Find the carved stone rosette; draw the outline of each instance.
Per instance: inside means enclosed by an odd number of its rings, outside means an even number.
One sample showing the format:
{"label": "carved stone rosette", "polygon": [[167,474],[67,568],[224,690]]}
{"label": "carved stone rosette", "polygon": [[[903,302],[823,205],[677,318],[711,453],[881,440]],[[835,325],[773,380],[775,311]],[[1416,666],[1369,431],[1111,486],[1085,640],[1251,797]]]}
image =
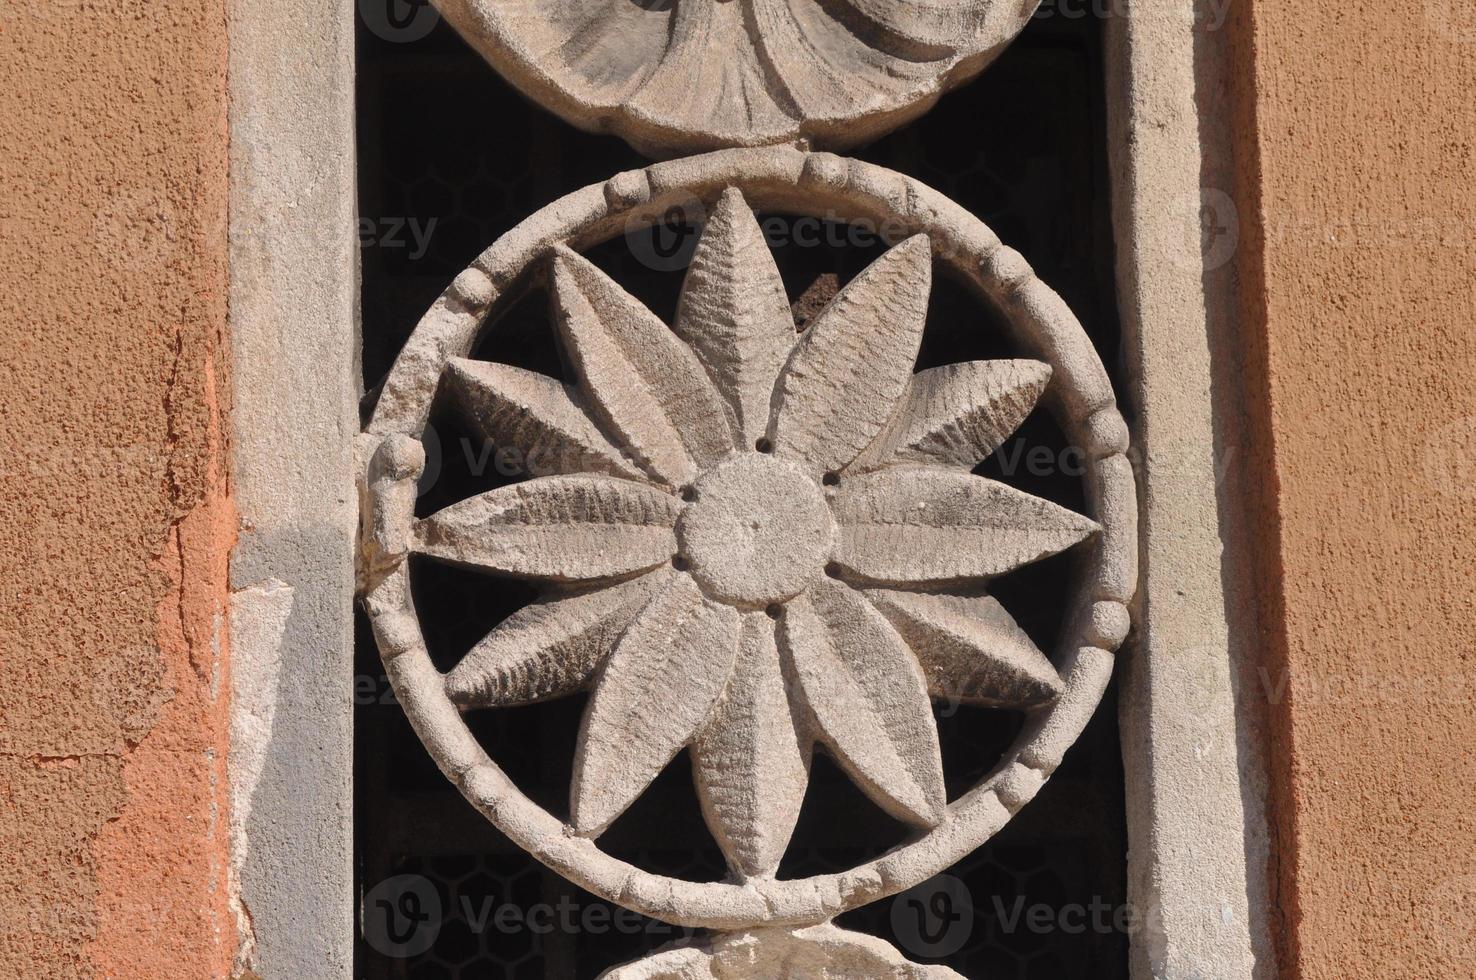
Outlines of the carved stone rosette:
{"label": "carved stone rosette", "polygon": [[[591,892],[650,917],[719,933],[709,944],[666,951],[619,971],[623,977],[951,976],[950,970],[909,965],[883,942],[829,926],[836,915],[911,887],[951,866],[999,830],[1041,788],[1098,705],[1126,631],[1136,578],[1136,503],[1127,432],[1104,368],[1068,306],[980,221],[915,179],[853,160],[784,146],[720,151],[628,172],[565,196],[514,228],[459,275],[421,321],[389,375],[366,434],[361,589],[392,684],[421,739],[470,802],[523,849]],[[650,873],[602,852],[596,839],[680,751],[689,750],[704,814],[732,869],[725,882],[688,882]],[[877,859],[838,874],[782,881],[774,875],[794,827],[816,747],[829,754],[880,807],[916,829],[913,838]],[[516,788],[466,729],[462,710],[533,702],[588,689],[567,821],[544,810]],[[498,626],[446,676],[431,663],[415,611],[406,558],[414,553],[544,584],[542,597]],[[890,247],[800,330],[753,211],[830,217],[900,231]],[[490,442],[524,450],[539,475],[415,519],[422,435],[438,390],[450,394]],[[672,324],[664,323],[580,254],[695,198],[708,215]],[[972,473],[1041,401],[1086,460],[1084,516]],[[915,371],[934,269],[944,269],[1004,318],[1026,359],[973,362]],[[956,799],[947,800],[930,697],[1027,710],[1029,721],[1017,742],[986,780]],[[1047,658],[986,591],[990,578],[1069,548],[1081,558],[1078,594],[1063,598],[1064,640]],[[570,384],[468,355],[531,281],[546,282]]]}

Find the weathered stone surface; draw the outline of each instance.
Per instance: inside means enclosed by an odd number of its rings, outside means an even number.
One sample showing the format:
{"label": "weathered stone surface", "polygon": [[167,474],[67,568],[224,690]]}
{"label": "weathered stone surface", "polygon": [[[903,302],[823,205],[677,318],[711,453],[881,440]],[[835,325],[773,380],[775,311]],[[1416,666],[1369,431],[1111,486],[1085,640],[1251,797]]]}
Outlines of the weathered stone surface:
{"label": "weathered stone surface", "polygon": [[736,605],[756,608],[789,600],[806,589],[821,574],[837,538],[835,522],[820,485],[794,464],[768,455],[751,453],[740,455],[705,474],[693,487],[691,505],[685,509],[676,527],[680,551],[693,576],[711,596]]}
{"label": "weathered stone surface", "polygon": [[903,408],[881,436],[847,469],[861,473],[899,460],[972,468],[993,453],[1029,415],[1052,376],[1049,366],[1034,360],[997,360],[951,364],[919,372],[910,379]]}
{"label": "weathered stone surface", "polygon": [[739,446],[751,447],[767,434],[775,381],[795,342],[794,322],[782,279],[758,223],[739,190],[730,187],[722,196],[708,223],[688,270],[674,326],[675,333],[691,346],[724,395],[734,414]]}
{"label": "weathered stone surface", "polygon": [[657,489],[628,481],[581,475],[543,478],[495,490],[447,507],[416,525],[419,552],[505,574],[558,581],[576,581],[617,576],[657,566],[670,558],[676,546],[672,526],[679,512],[679,502]]}
{"label": "weathered stone surface", "polygon": [[[343,686],[355,670],[353,591],[358,502],[350,488],[363,463],[349,438],[360,418],[359,280],[360,256],[354,126],[356,17],[346,0],[302,5],[286,0],[232,0],[197,27],[182,17],[187,5],[100,8],[54,20],[120,52],[131,52],[157,65],[159,84],[131,91],[94,69],[67,73],[67,79],[102,83],[108,108],[86,124],[88,139],[79,142],[56,127],[59,112],[43,116],[74,175],[86,172],[79,152],[91,146],[140,178],[170,175],[169,151],[183,148],[194,154],[225,134],[221,114],[198,101],[208,118],[204,137],[176,123],[154,137],[130,122],[128,112],[170,92],[196,101],[171,81],[166,67],[202,57],[229,74],[230,212],[218,212],[212,223],[229,249],[230,437],[229,480],[239,512],[240,535],[231,551],[230,584],[240,595],[281,582],[292,590],[292,608],[280,637],[253,627],[230,649],[235,673],[276,693],[269,731],[258,729],[239,753],[256,767],[249,805],[239,798],[227,816],[233,833],[232,916],[204,921],[213,936],[237,930],[243,944],[235,969],[247,965],[260,976],[350,980],[355,976],[351,937],[355,931],[353,765],[354,704]],[[158,966],[139,960],[124,970],[97,963],[98,974],[120,976],[235,976],[203,965],[160,944]],[[165,892],[136,877],[147,893],[127,920],[167,927]],[[147,265],[160,280],[201,294],[173,262]],[[97,282],[84,266],[68,262],[67,299],[85,301],[75,285]],[[133,28],[114,46],[102,28],[109,16],[124,16]],[[211,53],[209,23],[229,29],[229,53]],[[189,304],[166,302],[156,324],[181,323]],[[207,208],[208,199],[184,182],[171,196]],[[141,843],[126,821],[113,824],[132,851]],[[185,347],[167,357],[181,365],[204,363]],[[74,328],[69,351],[92,348],[86,333]],[[125,149],[134,137],[149,144],[137,163]],[[129,372],[121,347],[101,359]],[[111,311],[101,319],[132,335],[133,329]],[[35,46],[33,29],[10,31],[11,38]],[[183,227],[174,236],[183,243],[207,240]],[[112,296],[125,297],[136,290],[112,280]],[[188,947],[205,948],[182,929],[176,937]],[[142,932],[132,933],[131,947],[152,945]],[[233,744],[224,756],[234,772],[239,747]],[[32,165],[31,172],[46,181],[52,168]],[[157,62],[148,52],[155,41],[165,44]],[[180,420],[174,430],[185,434],[198,427]],[[27,219],[12,203],[12,219]],[[128,128],[129,141],[110,130]]]}
{"label": "weathered stone surface", "polygon": [[[1046,385],[1093,385],[1090,344],[1059,310],[1014,324],[1037,359],[962,365],[914,375],[934,262],[946,262],[981,295],[991,297],[997,238],[942,198],[901,176],[852,161],[780,148],[696,157],[634,172],[561,201],[477,260],[504,283],[550,260],[561,344],[579,374],[575,393],[536,383],[549,398],[507,397],[509,374],[488,387],[528,416],[496,423],[514,442],[594,431],[641,469],[634,480],[590,471],[540,479],[466,500],[419,522],[413,539],[386,515],[413,487],[413,472],[371,485],[366,559],[407,539],[411,550],[527,578],[588,581],[576,598],[564,591],[504,624],[446,680],[419,644],[404,560],[391,563],[368,600],[407,713],[466,795],[518,844],[599,895],[667,921],[726,929],[815,923],[926,879],[998,830],[1040,780],[1020,777],[1001,790],[985,785],[948,806],[930,695],[1035,712],[1037,732],[1003,764],[1046,761],[1079,732],[1111,665],[1106,649],[1062,678],[982,587],[990,577],[1078,544],[1090,570],[1083,594],[1062,598],[1069,652],[1113,639],[1122,623],[1071,614],[1119,597],[1085,593],[1105,570],[1130,567],[1132,480],[1096,451],[1088,456],[1087,500],[1112,533],[1098,536],[1092,520],[968,472],[1025,418]],[[790,206],[810,194],[818,207],[861,207],[916,232],[837,292],[799,335],[747,206]],[[454,705],[534,700],[585,686],[594,690],[579,744],[573,820],[566,824],[520,795],[470,737]],[[889,813],[930,831],[862,867],[810,880],[774,878],[807,784],[809,754],[817,744]],[[733,868],[728,882],[692,883],[652,875],[601,852],[592,842],[683,748],[690,748],[703,813]],[[694,194],[717,201],[670,328],[565,245],[593,239],[639,207]],[[477,369],[465,361],[482,308],[426,317],[370,426],[380,439],[419,425],[440,378],[417,373],[453,371],[464,393]],[[1087,420],[1109,409],[1095,392],[1050,400],[1069,439],[1090,438]],[[602,593],[637,587],[628,577],[670,563],[651,577],[663,592],[641,608]],[[1033,278],[1024,264],[1010,271],[1010,290]]]}
{"label": "weathered stone surface", "polygon": [[841,529],[836,560],[843,567],[869,580],[903,583],[942,583],[998,575],[1078,544],[1098,528],[1093,521],[999,482],[961,472],[924,467],[898,467],[843,481],[832,505]]}
{"label": "weathered stone surface", "polygon": [[1029,20],[1039,0],[945,0],[900,4],[883,0],[733,0],[729,2],[637,3],[572,0],[508,3],[503,0],[438,0],[437,6],[470,43],[521,91],[584,129],[615,132],[653,157],[722,147],[775,144],[803,138],[834,149],[861,144],[925,112],[943,91],[976,75]]}
{"label": "weathered stone surface", "polygon": [[1053,702],[1064,689],[1056,670],[998,601],[988,595],[968,596],[871,589],[864,594],[901,634],[921,663],[932,696],[947,701],[1002,707],[1032,707]]}
{"label": "weathered stone surface", "polygon": [[579,375],[579,386],[598,418],[654,478],[675,486],[689,483],[703,467],[718,460],[731,449],[731,438],[722,402],[694,353],[646,308],[584,258],[564,248],[554,257],[554,289],[557,321],[565,349]]}
{"label": "weathered stone surface", "polygon": [[474,707],[492,707],[532,703],[569,694],[586,687],[632,619],[667,579],[659,570],[616,585],[571,595],[553,595],[526,607],[509,617],[473,648],[447,677],[446,692],[457,704]]}
{"label": "weathered stone surface", "polygon": [[605,473],[628,479],[642,479],[642,470],[624,459],[619,449],[610,442],[577,402],[577,390],[552,378],[509,365],[460,358],[448,367],[448,380],[465,413],[491,445],[518,447],[529,473],[540,475],[585,472]]}
{"label": "weathered stone surface", "polygon": [[805,331],[778,381],[770,439],[777,454],[799,460],[818,473],[839,471],[851,462],[881,431],[911,379],[923,333],[931,284],[931,252],[927,238],[915,236],[885,254],[843,288]]}
{"label": "weathered stone surface", "polygon": [[895,630],[860,595],[846,586],[825,582],[786,609],[783,621],[783,648],[819,730],[819,736],[870,797],[900,819],[928,828],[940,822],[945,799],[937,732],[920,667]]}
{"label": "weathered stone surface", "polygon": [[747,876],[772,875],[779,864],[799,815],[809,777],[810,745],[798,735],[777,644],[774,623],[766,614],[752,613],[745,616],[740,656],[724,697],[693,747],[692,758],[697,787],[707,820],[725,854],[739,872]]}
{"label": "weathered stone surface", "polygon": [[687,576],[674,576],[659,595],[644,608],[621,639],[605,668],[585,716],[575,767],[572,798],[572,823],[579,833],[596,834],[625,809],[701,727],[723,691],[736,659],[740,633],[740,616],[735,609],[707,600]]}

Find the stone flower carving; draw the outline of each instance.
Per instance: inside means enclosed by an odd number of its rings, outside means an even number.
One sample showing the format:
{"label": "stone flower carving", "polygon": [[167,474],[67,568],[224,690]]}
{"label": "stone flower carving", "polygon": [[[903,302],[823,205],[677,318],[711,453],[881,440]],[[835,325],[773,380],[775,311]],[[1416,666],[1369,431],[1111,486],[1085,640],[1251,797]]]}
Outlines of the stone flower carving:
{"label": "stone flower carving", "polygon": [[689,746],[705,816],[737,873],[748,878],[773,875],[799,815],[813,745],[822,745],[868,795],[895,817],[926,829],[945,819],[945,790],[930,695],[993,706],[1034,707],[1052,702],[1062,688],[1054,667],[982,587],[989,578],[1073,546],[1098,530],[1088,518],[970,472],[1024,420],[1049,380],[1049,367],[1035,361],[980,361],[914,372],[931,286],[931,249],[923,234],[901,242],[860,274],[798,335],[783,283],[743,195],[730,188],[704,230],[670,328],[586,259],[559,245],[551,262],[556,323],[575,384],[486,361],[452,360],[449,383],[469,415],[493,443],[519,446],[557,472],[463,500],[416,523],[412,550],[492,572],[547,582],[546,594],[484,637],[445,679],[448,696],[464,708],[521,704],[590,689],[573,778],[571,824],[580,835],[598,836],[679,752]]}
{"label": "stone flower carving", "polygon": [[[924,882],[1000,831],[1050,779],[1108,688],[1137,580],[1137,508],[1128,434],[1107,372],[1070,308],[988,227],[934,189],[895,171],[791,145],[720,151],[617,174],[552,202],[482,252],[429,307],[390,371],[357,449],[363,467],[359,588],[389,679],[410,724],[467,801],[528,854],[606,901],[712,935],[607,974],[612,978],[951,976],[832,926],[837,916]],[[601,848],[597,836],[674,755],[689,749],[707,816],[734,869],[725,881],[689,881],[648,871]],[[927,830],[849,869],[794,879],[775,874],[818,745],[889,811]],[[884,221],[915,236],[882,257],[812,318],[806,291],[801,334],[747,202],[767,210],[851,221]],[[521,792],[469,729],[464,709],[544,699],[583,688],[593,691],[580,741],[571,815],[551,812]],[[545,582],[542,598],[495,629],[448,675],[425,643],[408,556],[418,553]],[[710,202],[730,187],[710,219],[670,328],[564,245],[596,242],[692,199]],[[536,477],[416,519],[428,424],[438,399],[456,398],[497,446],[522,448]],[[1025,417],[1049,381],[1051,417],[1083,455],[1083,504],[1096,523],[973,475],[971,469]],[[916,372],[916,354],[934,266],[1008,322],[1012,338],[1037,361],[978,362]],[[1033,708],[1018,740],[970,790],[944,804],[929,696]],[[1050,664],[987,595],[992,575],[1067,546],[1082,559]],[[570,383],[466,357],[496,332],[532,277],[549,276]]]}
{"label": "stone flower carving", "polygon": [[658,156],[721,147],[771,144],[803,137],[834,149],[859,144],[924,113],[942,92],[976,74],[1026,25],[1039,0],[530,0],[436,0],[441,11],[490,62],[524,92],[579,126],[616,132],[647,153]]}

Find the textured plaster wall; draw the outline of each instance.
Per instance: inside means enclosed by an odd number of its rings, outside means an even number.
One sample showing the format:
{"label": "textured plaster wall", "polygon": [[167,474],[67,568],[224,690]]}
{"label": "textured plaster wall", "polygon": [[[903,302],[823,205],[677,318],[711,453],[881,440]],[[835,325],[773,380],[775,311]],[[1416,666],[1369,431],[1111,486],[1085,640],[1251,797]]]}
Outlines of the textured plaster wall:
{"label": "textured plaster wall", "polygon": [[1265,329],[1252,381],[1270,401],[1259,421],[1275,462],[1265,473],[1263,597],[1269,610],[1261,691],[1274,713],[1277,881],[1285,975],[1323,980],[1476,977],[1476,705],[1476,267],[1476,5],[1460,0],[1294,4],[1259,0],[1238,5],[1231,21],[1238,75],[1240,185],[1233,196],[1242,217],[1241,268],[1251,335]]}
{"label": "textured plaster wall", "polygon": [[0,691],[0,977],[211,977],[228,973],[236,928],[228,902],[224,795],[226,671],[222,616],[227,557],[234,529],[224,462],[225,207],[226,203],[225,26],[221,0],[179,0],[157,5],[124,0],[22,0],[0,5],[0,270]]}

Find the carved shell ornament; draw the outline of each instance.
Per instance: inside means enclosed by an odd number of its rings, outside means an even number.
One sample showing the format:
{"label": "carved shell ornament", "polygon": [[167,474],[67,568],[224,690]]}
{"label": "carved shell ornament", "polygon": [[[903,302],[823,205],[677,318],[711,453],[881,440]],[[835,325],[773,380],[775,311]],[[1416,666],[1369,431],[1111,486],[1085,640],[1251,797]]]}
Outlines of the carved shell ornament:
{"label": "carved shell ornament", "polygon": [[944,91],[978,74],[1028,22],[1040,0],[530,0],[435,0],[442,14],[500,73],[531,98],[583,129],[613,132],[653,157],[733,146],[756,146],[803,139],[830,150],[859,145],[923,114]]}
{"label": "carved shell ornament", "polygon": [[[524,849],[599,896],[668,922],[729,932],[779,928],[824,960],[833,941],[831,917],[929,879],[987,840],[1037,791],[1090,717],[1109,679],[1135,582],[1135,502],[1126,431],[1101,362],[1067,306],[977,219],[918,182],[882,168],[789,147],[715,152],[624,174],[559,200],[511,231],[463,272],[423,319],[388,378],[366,437],[363,591],[389,675],[416,730],[467,798]],[[732,867],[727,882],[688,882],[649,873],[602,852],[596,840],[680,751],[689,751],[705,819]],[[917,832],[897,849],[847,872],[799,880],[777,879],[817,749],[830,755],[874,802]],[[460,712],[536,701],[591,691],[579,739],[567,820],[539,808],[511,783],[467,730]],[[905,232],[800,331],[754,209],[888,224]],[[406,558],[412,553],[545,584],[543,596],[496,627],[443,676],[431,662],[416,616]],[[438,390],[454,399],[490,442],[536,455],[545,474],[414,517],[423,430]],[[669,326],[580,253],[695,196],[709,213]],[[972,473],[1041,402],[1087,457],[1084,515]],[[915,370],[936,268],[1004,315],[1025,357]],[[930,697],[1027,711],[1025,731],[990,776],[960,798],[947,799]],[[1062,640],[1047,657],[988,593],[991,578],[1070,548],[1081,560],[1077,595],[1063,598]],[[483,333],[495,349],[498,316],[533,282],[546,282],[556,334],[574,378],[570,382],[467,356]]]}

